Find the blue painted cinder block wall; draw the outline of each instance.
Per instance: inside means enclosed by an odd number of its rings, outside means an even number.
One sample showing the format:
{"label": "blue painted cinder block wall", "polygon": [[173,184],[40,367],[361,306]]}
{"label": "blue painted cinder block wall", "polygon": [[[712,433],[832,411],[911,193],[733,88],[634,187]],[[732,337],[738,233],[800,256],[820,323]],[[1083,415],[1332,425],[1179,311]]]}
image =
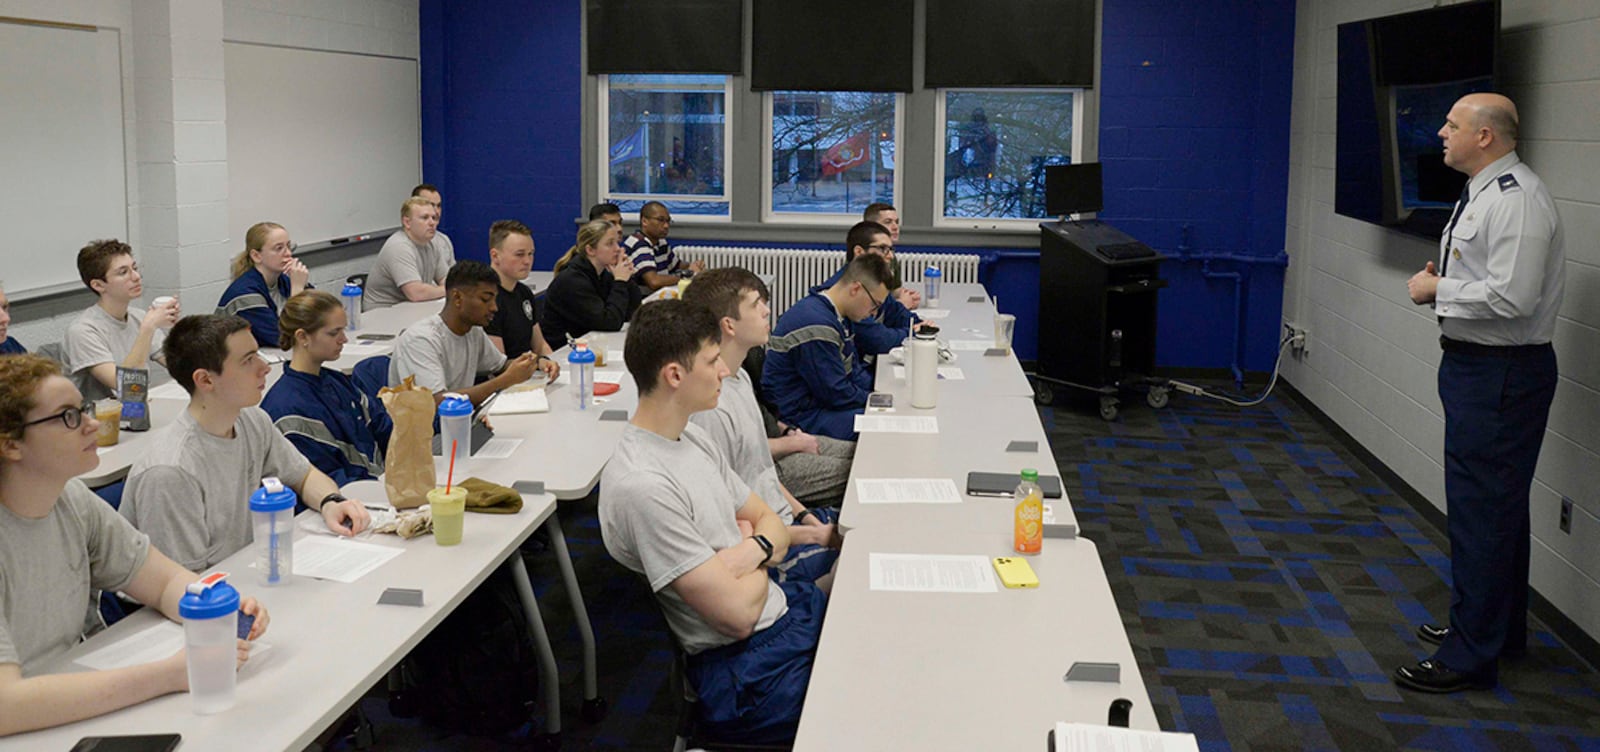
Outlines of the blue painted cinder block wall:
{"label": "blue painted cinder block wall", "polygon": [[[1243,369],[1261,371],[1271,369],[1281,317],[1282,269],[1277,265],[1284,242],[1294,18],[1289,0],[1103,0],[1099,159],[1104,164],[1106,209],[1100,216],[1173,258],[1162,267],[1172,285],[1161,293],[1157,363],[1167,367],[1228,368],[1234,361],[1235,272],[1246,296]],[[571,242],[574,218],[582,211],[580,4],[566,0],[515,4],[482,0],[421,0],[421,34],[424,176],[444,191],[443,230],[451,235],[462,258],[487,259],[486,231],[493,220],[512,216],[530,224],[538,249],[536,266],[548,269]],[[1037,254],[1013,248],[973,249],[925,249],[979,252],[991,257],[986,280],[1004,310],[1018,315],[1018,354],[1030,359],[1036,351]]]}

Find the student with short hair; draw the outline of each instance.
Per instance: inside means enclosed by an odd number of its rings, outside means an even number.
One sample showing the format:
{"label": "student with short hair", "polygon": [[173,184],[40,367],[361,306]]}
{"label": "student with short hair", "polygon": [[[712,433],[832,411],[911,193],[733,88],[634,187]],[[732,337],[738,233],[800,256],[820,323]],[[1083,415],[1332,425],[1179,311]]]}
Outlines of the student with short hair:
{"label": "student with short hair", "polygon": [[176,299],[146,311],[130,305],[143,294],[142,278],[130,246],[114,238],[89,242],[78,252],[77,263],[81,281],[98,296],[97,303],[84,311],[69,325],[63,340],[63,358],[73,381],[88,400],[95,400],[115,395],[118,385],[116,372],[118,367],[149,370],[151,386],[166,380],[167,374],[161,366],[165,330],[170,329],[178,319],[180,308]]}
{"label": "student with short hair", "polygon": [[24,354],[28,351],[14,338],[9,335],[9,325],[11,321],[11,304],[3,289],[3,281],[0,281],[0,355],[15,354]]}
{"label": "student with short hair", "polygon": [[[531,351],[510,359],[495,347],[483,327],[490,322],[496,312],[500,278],[494,270],[481,262],[466,259],[452,268],[446,280],[446,299],[440,314],[408,327],[397,340],[390,364],[388,383],[397,385],[410,376],[415,384],[433,393],[436,405],[450,392],[465,394],[476,407],[498,391],[529,380],[537,369],[535,356]],[[493,375],[481,383],[475,383],[478,375],[485,373]]]}
{"label": "student with short hair", "polygon": [[[104,627],[95,612],[92,626],[85,622],[93,591],[121,591],[173,621],[181,621],[178,605],[186,587],[199,577],[173,561],[76,478],[98,466],[95,413],[54,361],[34,354],[0,357],[0,736],[52,727],[109,713],[165,694],[189,690],[185,653],[118,669],[43,674],[57,659],[87,636]],[[271,616],[254,598],[244,598],[240,610],[256,617],[248,638],[254,640],[266,631]],[[241,666],[248,658],[249,646],[240,640],[236,659]]]}
{"label": "student with short hair", "polygon": [[866,399],[873,386],[873,375],[863,366],[856,349],[855,326],[875,314],[887,298],[893,272],[884,256],[864,252],[851,261],[833,285],[813,293],[789,308],[780,319],[770,341],[763,368],[762,385],[783,420],[808,432],[849,441],[855,439],[854,417],[863,413]]}
{"label": "student with short hair", "polygon": [[623,219],[620,207],[614,203],[605,202],[596,204],[589,209],[588,216],[588,221],[605,220],[621,230]]}
{"label": "student with short hair", "polygon": [[815,581],[830,573],[838,555],[834,527],[837,511],[829,508],[808,509],[782,484],[774,460],[774,448],[767,438],[765,425],[750,376],[740,367],[749,350],[766,345],[771,327],[768,287],[751,271],[736,267],[724,267],[700,274],[684,293],[683,301],[705,308],[717,317],[721,335],[720,356],[730,375],[723,380],[716,408],[693,414],[689,421],[703,429],[718,445],[736,473],[790,528],[791,545],[788,556],[771,570],[780,582],[792,576]]}
{"label": "student with short hair", "polygon": [[891,204],[880,202],[870,204],[864,209],[862,217],[863,221],[874,222],[884,227],[889,232],[891,242],[897,244],[900,236],[900,219],[896,208]]}
{"label": "student with short hair", "polygon": [[643,294],[639,287],[628,283],[633,273],[633,266],[618,244],[619,230],[605,220],[594,220],[580,228],[575,243],[555,265],[556,275],[547,293],[541,323],[542,333],[552,348],[563,347],[569,337],[576,337],[592,331],[618,332],[642,302]]}
{"label": "student with short hair", "polygon": [[[921,294],[900,282],[895,264],[893,234],[883,226],[871,221],[862,221],[853,226],[846,236],[847,263],[865,252],[885,257],[895,278],[890,283],[891,295],[882,304],[875,315],[856,324],[856,341],[859,353],[863,356],[881,355],[901,345],[908,335],[909,328],[914,324],[920,328],[922,320],[910,310],[920,305]],[[844,272],[842,268],[821,285],[811,289],[814,293],[832,286]]]}
{"label": "student with short hair", "polygon": [[385,241],[368,276],[363,302],[364,308],[388,306],[407,301],[428,301],[442,298],[445,293],[443,285],[447,271],[455,262],[452,242],[437,230],[440,214],[436,193],[434,200],[414,195],[402,204],[402,227]]}
{"label": "student with short hair", "polygon": [[704,264],[700,260],[685,265],[667,243],[672,221],[669,209],[660,201],[648,201],[640,209],[640,229],[621,244],[634,269],[633,281],[650,292],[666,287],[677,285],[680,281],[704,270]]}
{"label": "student with short hair", "polygon": [[310,270],[293,255],[295,248],[286,229],[274,222],[261,222],[250,227],[245,234],[245,249],[233,260],[230,271],[233,281],[221,296],[215,313],[240,316],[250,323],[252,333],[261,347],[277,347],[279,343],[278,312],[290,297],[313,287],[309,282]]}
{"label": "student with short hair", "polygon": [[535,248],[530,229],[516,220],[500,220],[491,225],[489,237],[491,266],[499,277],[495,312],[484,330],[499,351],[512,358],[531,352],[549,380],[553,381],[559,376],[560,366],[551,355],[552,350],[539,325],[541,304],[534,291],[522,283],[532,271]]}
{"label": "student with short hair", "polygon": [[307,290],[290,298],[279,313],[280,348],[291,353],[282,375],[265,396],[261,406],[272,419],[276,428],[316,467],[341,487],[353,481],[378,478],[384,471],[384,454],[394,425],[381,401],[368,398],[345,373],[322,365],[338,359],[347,340],[347,320],[341,299],[325,291]]}
{"label": "student with short hair", "polygon": [[247,500],[265,477],[276,477],[296,492],[302,504],[320,513],[329,530],[348,537],[364,530],[371,519],[361,503],[344,498],[333,480],[312,465],[273,425],[271,418],[258,407],[269,368],[261,357],[248,323],[239,317],[211,314],[184,317],[174,326],[167,353],[174,378],[192,397],[175,421],[153,433],[147,453],[136,461],[129,473],[119,513],[179,563],[194,570],[209,568],[254,540]]}
{"label": "student with short hair", "polygon": [[689,421],[689,415],[716,407],[721,381],[730,371],[719,355],[719,322],[707,309],[668,299],[644,307],[632,324],[624,353],[626,365],[639,387],[639,404],[602,474],[598,511],[604,543],[612,558],[645,578],[661,605],[673,635],[688,655],[687,676],[700,702],[700,721],[708,734],[731,742],[770,743],[791,740],[796,732],[828,596],[814,583],[791,579],[780,584],[765,571],[788,555],[790,529],[736,474],[716,442]]}

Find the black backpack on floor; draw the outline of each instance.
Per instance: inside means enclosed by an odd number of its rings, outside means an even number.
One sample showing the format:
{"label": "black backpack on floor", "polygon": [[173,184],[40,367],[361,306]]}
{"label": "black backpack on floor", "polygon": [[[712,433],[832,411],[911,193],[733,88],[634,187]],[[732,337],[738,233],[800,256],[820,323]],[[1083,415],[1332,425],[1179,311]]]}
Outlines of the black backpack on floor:
{"label": "black backpack on floor", "polygon": [[432,726],[476,736],[498,736],[515,730],[530,720],[538,689],[538,669],[529,626],[511,576],[498,568],[410,653],[405,662],[403,698],[391,699],[421,715]]}

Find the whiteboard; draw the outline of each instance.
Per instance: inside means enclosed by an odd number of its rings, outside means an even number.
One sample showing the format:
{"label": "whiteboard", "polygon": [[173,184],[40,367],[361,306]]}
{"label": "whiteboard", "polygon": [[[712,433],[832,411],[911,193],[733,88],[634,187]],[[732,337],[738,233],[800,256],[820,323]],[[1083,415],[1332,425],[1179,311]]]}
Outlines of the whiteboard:
{"label": "whiteboard", "polygon": [[372,233],[400,226],[400,206],[420,177],[420,87],[417,60],[224,42],[229,196],[229,235],[241,250],[246,229],[257,222],[272,221],[287,227],[292,239],[302,246]]}
{"label": "whiteboard", "polygon": [[76,267],[76,253],[89,239],[128,237],[127,179],[119,33],[113,29],[80,29],[0,23],[0,170],[0,184],[6,187],[0,205],[0,225],[11,235],[0,247],[0,273],[8,297],[21,298],[80,287]]}

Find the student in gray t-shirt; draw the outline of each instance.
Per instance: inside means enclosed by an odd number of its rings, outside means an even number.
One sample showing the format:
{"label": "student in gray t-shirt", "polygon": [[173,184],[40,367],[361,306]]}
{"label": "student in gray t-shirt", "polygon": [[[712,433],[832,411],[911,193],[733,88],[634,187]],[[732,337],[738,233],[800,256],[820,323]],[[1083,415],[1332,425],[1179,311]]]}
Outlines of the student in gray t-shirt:
{"label": "student in gray t-shirt", "polygon": [[166,380],[166,374],[160,365],[164,330],[169,329],[177,320],[180,311],[177,301],[172,299],[147,311],[130,306],[143,294],[142,278],[129,246],[117,240],[95,240],[83,247],[78,253],[77,264],[82,282],[99,297],[97,303],[80,314],[68,328],[63,341],[63,356],[74,383],[87,399],[95,400],[114,395],[117,387],[116,367],[149,369],[151,386]]}
{"label": "student in gray t-shirt", "polygon": [[766,285],[751,271],[736,267],[724,267],[699,274],[683,295],[684,302],[707,309],[718,319],[721,337],[720,357],[731,374],[724,380],[716,408],[694,414],[689,420],[706,431],[723,451],[736,471],[790,528],[791,547],[788,557],[773,570],[780,582],[790,577],[814,580],[825,590],[830,588],[832,567],[838,556],[834,525],[835,509],[807,509],[781,482],[751,380],[740,366],[750,349],[766,344],[771,329]]}
{"label": "student in gray t-shirt", "polygon": [[[98,466],[95,437],[98,427],[91,410],[82,410],[83,397],[52,360],[32,355],[0,357],[0,441],[8,450],[0,456],[0,693],[5,705],[0,715],[0,737],[89,718],[168,693],[188,690],[185,656],[182,652],[157,661],[107,671],[72,671],[44,677],[64,668],[61,657],[89,633],[104,627],[92,605],[97,590],[121,591],[177,622],[178,600],[197,576],[174,563],[74,477]],[[254,599],[244,599],[242,610],[257,617],[249,638],[253,640],[265,631],[271,618]],[[248,645],[241,642],[237,657],[241,664],[248,656]]]}
{"label": "student in gray t-shirt", "polygon": [[364,295],[363,308],[386,306],[402,302],[435,300],[444,296],[444,277],[455,261],[452,242],[445,235],[437,232],[439,210],[424,198],[412,197],[402,204],[402,228],[386,240],[368,277]]}
{"label": "student in gray t-shirt", "polygon": [[790,528],[730,470],[730,462],[700,428],[689,424],[690,414],[715,407],[726,368],[719,356],[719,324],[709,311],[674,299],[642,306],[632,324],[625,349],[625,363],[640,389],[639,406],[603,472],[598,513],[605,547],[618,562],[644,577],[662,604],[674,636],[688,656],[688,677],[701,701],[701,721],[708,734],[732,742],[773,743],[794,738],[827,598],[814,583],[796,580],[776,583],[765,570],[787,557]]}
{"label": "student in gray t-shirt", "polygon": [[320,511],[329,530],[346,537],[364,531],[371,518],[363,506],[340,495],[336,484],[301,455],[258,406],[268,370],[246,321],[236,316],[210,314],[185,317],[174,328],[167,350],[174,377],[191,395],[190,403],[175,422],[159,429],[151,438],[151,450],[134,464],[129,474],[120,513],[183,566],[207,569],[254,540],[247,501],[264,477],[276,477],[295,490],[304,506]]}
{"label": "student in gray t-shirt", "polygon": [[[439,316],[430,317],[407,328],[397,340],[391,359],[388,382],[396,386],[409,376],[415,384],[433,392],[437,404],[448,391],[465,394],[475,406],[502,389],[527,381],[536,371],[537,355],[529,352],[510,360],[496,348],[484,329],[497,310],[499,276],[489,265],[467,259],[453,267],[446,280],[447,299]],[[479,373],[494,373],[493,377],[480,384],[474,384]]]}

